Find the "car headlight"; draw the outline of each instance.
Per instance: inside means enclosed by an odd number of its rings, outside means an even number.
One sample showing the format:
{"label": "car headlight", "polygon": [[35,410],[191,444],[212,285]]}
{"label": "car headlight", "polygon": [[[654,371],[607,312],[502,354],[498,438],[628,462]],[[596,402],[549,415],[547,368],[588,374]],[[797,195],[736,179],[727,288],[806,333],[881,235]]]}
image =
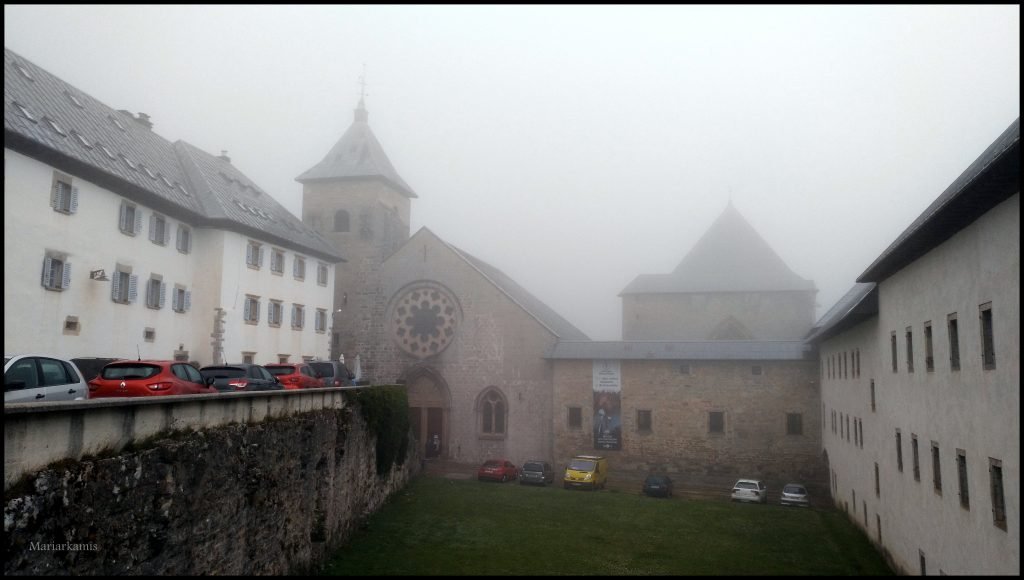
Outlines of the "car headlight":
{"label": "car headlight", "polygon": [[588,473],[584,475],[584,480],[590,480],[592,476],[592,474]]}

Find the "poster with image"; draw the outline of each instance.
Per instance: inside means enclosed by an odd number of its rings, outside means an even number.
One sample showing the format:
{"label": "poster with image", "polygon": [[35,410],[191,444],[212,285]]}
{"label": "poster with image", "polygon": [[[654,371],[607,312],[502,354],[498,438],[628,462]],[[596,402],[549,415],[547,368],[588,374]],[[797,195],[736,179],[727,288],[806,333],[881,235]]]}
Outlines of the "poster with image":
{"label": "poster with image", "polygon": [[594,360],[593,365],[593,384],[594,406],[593,428],[594,432],[594,447],[598,450],[621,450],[621,384],[620,361],[616,360]]}

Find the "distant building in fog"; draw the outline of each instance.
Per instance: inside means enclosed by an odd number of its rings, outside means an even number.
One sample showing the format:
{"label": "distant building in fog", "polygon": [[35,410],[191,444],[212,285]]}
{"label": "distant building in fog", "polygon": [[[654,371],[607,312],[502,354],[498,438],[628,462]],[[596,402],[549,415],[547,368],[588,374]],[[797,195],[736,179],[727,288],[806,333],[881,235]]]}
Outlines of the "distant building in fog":
{"label": "distant building in fog", "polygon": [[1020,135],[1018,119],[871,264],[847,295],[821,318],[807,338],[819,348],[822,388],[823,446],[828,459],[833,498],[885,553],[899,572],[907,574],[1020,575]]}

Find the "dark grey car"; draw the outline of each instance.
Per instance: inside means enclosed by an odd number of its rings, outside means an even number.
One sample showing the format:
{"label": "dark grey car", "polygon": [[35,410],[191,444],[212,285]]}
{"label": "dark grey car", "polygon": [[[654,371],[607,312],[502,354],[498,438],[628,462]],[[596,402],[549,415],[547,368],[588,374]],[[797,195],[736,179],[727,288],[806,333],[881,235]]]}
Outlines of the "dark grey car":
{"label": "dark grey car", "polygon": [[308,363],[314,372],[318,373],[318,377],[322,379],[325,387],[353,386],[353,380],[355,375],[347,368],[345,364],[338,361],[312,361]]}
{"label": "dark grey car", "polygon": [[244,392],[278,390],[284,390],[283,386],[278,379],[263,367],[259,365],[243,363],[238,364],[216,365],[207,366],[200,369],[200,374],[207,383],[221,392]]}
{"label": "dark grey car", "polygon": [[531,460],[524,463],[519,476],[519,480],[520,484],[536,484],[543,485],[553,483],[554,479],[554,471],[551,465],[547,462],[536,460]]}

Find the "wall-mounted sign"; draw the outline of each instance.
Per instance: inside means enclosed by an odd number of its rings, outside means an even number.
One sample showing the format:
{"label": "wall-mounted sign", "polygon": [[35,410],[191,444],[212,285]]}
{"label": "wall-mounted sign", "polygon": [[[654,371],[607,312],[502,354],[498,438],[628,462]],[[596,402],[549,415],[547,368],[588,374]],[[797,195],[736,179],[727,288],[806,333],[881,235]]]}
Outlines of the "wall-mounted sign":
{"label": "wall-mounted sign", "polygon": [[594,440],[594,448],[600,450],[621,450],[621,383],[620,360],[593,360],[593,374],[594,416],[593,420]]}

